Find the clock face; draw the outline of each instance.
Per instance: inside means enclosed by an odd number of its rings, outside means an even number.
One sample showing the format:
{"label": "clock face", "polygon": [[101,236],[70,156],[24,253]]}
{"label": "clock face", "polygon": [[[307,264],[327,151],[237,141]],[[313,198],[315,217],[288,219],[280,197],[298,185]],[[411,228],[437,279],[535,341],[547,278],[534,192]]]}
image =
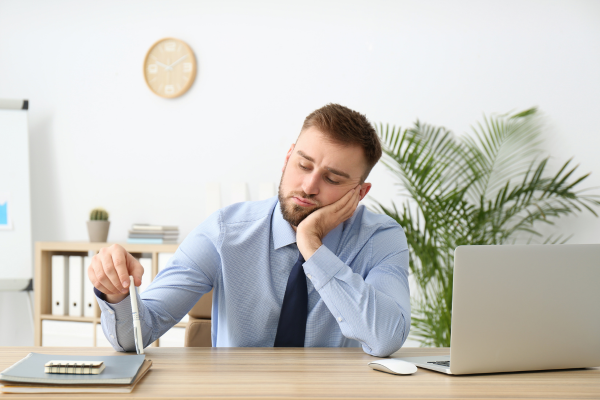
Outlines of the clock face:
{"label": "clock face", "polygon": [[151,90],[156,94],[162,97],[169,98],[177,97],[183,94],[191,87],[196,75],[196,62],[194,54],[189,46],[181,40],[171,38],[167,38],[159,41],[151,47],[146,56],[144,64],[144,75],[146,82]]}

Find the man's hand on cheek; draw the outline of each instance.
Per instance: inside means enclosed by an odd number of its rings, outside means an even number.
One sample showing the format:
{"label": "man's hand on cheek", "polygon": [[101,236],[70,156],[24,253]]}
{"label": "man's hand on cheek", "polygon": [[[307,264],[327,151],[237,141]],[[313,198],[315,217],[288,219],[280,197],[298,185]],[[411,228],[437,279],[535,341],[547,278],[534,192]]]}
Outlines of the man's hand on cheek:
{"label": "man's hand on cheek", "polygon": [[298,247],[305,260],[308,260],[322,244],[322,240],[332,229],[352,216],[358,205],[360,198],[360,185],[354,188],[347,193],[339,200],[316,211],[311,214],[298,225],[296,234]]}

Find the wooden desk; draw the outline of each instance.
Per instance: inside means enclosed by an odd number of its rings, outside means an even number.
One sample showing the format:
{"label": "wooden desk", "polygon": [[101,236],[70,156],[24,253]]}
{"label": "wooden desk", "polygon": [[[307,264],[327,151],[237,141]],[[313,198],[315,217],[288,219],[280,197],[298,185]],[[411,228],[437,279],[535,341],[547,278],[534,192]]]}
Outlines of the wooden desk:
{"label": "wooden desk", "polygon": [[[375,359],[359,349],[319,348],[294,349],[276,348],[147,348],[147,355],[154,365],[130,395],[100,394],[89,395],[79,394],[70,396],[76,398],[120,397],[143,398],[209,397],[222,399],[233,398],[371,398],[419,398],[424,399],[465,398],[600,399],[600,368],[588,369],[467,376],[450,376],[421,369],[414,375],[398,376],[372,370],[365,364]],[[0,372],[30,352],[53,354],[123,355],[106,348],[77,348],[0,347]],[[415,356],[448,354],[448,349],[405,348],[395,355]],[[14,399],[39,398],[41,395],[5,394]],[[45,395],[45,397],[70,397],[67,395]]]}

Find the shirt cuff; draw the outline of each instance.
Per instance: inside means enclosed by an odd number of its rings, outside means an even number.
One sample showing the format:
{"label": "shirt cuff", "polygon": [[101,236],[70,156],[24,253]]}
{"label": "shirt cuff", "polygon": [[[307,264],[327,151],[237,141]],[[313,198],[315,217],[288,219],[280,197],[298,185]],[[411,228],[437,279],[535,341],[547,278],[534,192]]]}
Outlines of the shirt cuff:
{"label": "shirt cuff", "polygon": [[[104,312],[107,311],[112,316],[114,311],[118,315],[127,315],[127,313],[131,314],[131,303],[130,296],[126,297],[118,303],[108,303],[106,299],[105,294],[101,292],[96,288],[94,286],[94,292],[96,295],[100,309]],[[139,296],[138,299],[139,302]]]}
{"label": "shirt cuff", "polygon": [[117,334],[118,329],[118,325],[127,324],[131,324],[132,316],[130,295],[118,303],[112,304],[107,302],[105,295],[96,288],[94,288],[94,292],[97,298],[97,301],[102,313],[102,328],[107,339],[116,350],[121,351],[125,351],[123,347],[120,345]]}
{"label": "shirt cuff", "polygon": [[304,271],[306,275],[311,281],[316,290],[319,291],[324,286],[346,265],[330,250],[322,244],[317,250],[303,265]]}
{"label": "shirt cuff", "polygon": [[106,301],[106,298],[104,293],[100,291],[95,287],[93,289],[96,296],[101,300]]}

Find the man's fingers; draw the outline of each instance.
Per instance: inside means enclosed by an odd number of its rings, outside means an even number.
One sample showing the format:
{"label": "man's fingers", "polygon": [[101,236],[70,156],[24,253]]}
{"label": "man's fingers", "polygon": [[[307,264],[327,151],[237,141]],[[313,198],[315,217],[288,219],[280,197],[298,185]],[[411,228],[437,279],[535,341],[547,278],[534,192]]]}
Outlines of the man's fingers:
{"label": "man's fingers", "polygon": [[106,276],[102,267],[102,263],[97,255],[92,258],[92,261],[88,270],[88,276],[89,278],[97,289],[106,294],[115,294],[119,293],[110,282],[107,276]]}
{"label": "man's fingers", "polygon": [[348,198],[344,205],[340,210],[343,215],[345,215],[349,212],[353,213],[356,207],[356,203],[357,193],[359,193],[359,189],[355,188],[351,190],[345,195],[349,197]]}
{"label": "man's fingers", "polygon": [[[93,260],[94,272],[98,281],[100,285],[107,289],[110,294],[120,293],[120,289],[116,288],[112,282],[109,276],[107,275],[105,267],[105,263],[99,253],[95,256]],[[112,267],[112,261],[111,264]]]}
{"label": "man's fingers", "polygon": [[112,293],[99,282],[95,276],[93,269],[89,268],[88,271],[88,277],[90,280],[99,291],[105,294],[118,294],[116,293]]}
{"label": "man's fingers", "polygon": [[129,268],[129,273],[134,279],[134,285],[139,287],[142,282],[142,277],[144,273],[144,269],[140,262],[134,257],[129,253],[127,253],[127,261]]}
{"label": "man's fingers", "polygon": [[334,205],[333,210],[334,213],[337,213],[343,210],[351,201],[355,189],[351,189],[343,196],[340,199],[331,205]]}
{"label": "man's fingers", "polygon": [[[113,287],[120,293],[127,293],[127,289],[123,288],[120,278],[116,270],[113,260],[111,252],[104,247],[98,254],[102,264],[102,269],[104,273],[107,277]],[[110,289],[105,281],[101,280],[102,284]],[[99,271],[96,270],[97,276]]]}
{"label": "man's fingers", "polygon": [[339,212],[339,219],[341,223],[351,217],[355,211],[358,205],[360,198],[360,193],[359,186],[350,191],[351,195],[349,199],[344,206]]}
{"label": "man's fingers", "polygon": [[121,284],[122,288],[127,289],[130,281],[129,276],[130,274],[128,270],[127,255],[130,255],[124,249],[118,248],[114,248],[111,254],[113,264],[117,273],[119,281]]}
{"label": "man's fingers", "polygon": [[102,248],[98,254],[92,257],[92,261],[88,269],[88,276],[96,288],[106,294],[126,294],[130,285],[130,274],[134,277],[135,286],[140,286],[142,277],[144,270],[140,263],[122,247],[118,245],[114,245],[109,248]]}
{"label": "man's fingers", "polygon": [[351,210],[351,213],[354,213],[360,201],[360,191],[359,189],[355,189],[356,193],[355,192],[354,205]]}

